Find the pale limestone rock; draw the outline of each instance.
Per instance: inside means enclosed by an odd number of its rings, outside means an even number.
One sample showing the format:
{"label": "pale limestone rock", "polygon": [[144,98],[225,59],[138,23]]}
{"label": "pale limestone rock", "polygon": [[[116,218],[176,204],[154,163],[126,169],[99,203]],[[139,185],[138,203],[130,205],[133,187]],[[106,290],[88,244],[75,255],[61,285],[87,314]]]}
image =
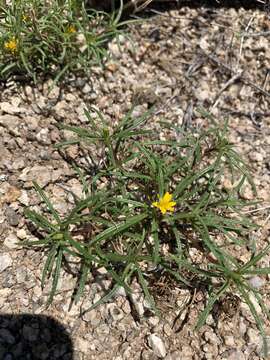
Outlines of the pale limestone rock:
{"label": "pale limestone rock", "polygon": [[165,345],[162,339],[155,334],[151,334],[148,339],[149,344],[155,354],[156,355],[160,358],[165,358],[166,354],[166,350]]}

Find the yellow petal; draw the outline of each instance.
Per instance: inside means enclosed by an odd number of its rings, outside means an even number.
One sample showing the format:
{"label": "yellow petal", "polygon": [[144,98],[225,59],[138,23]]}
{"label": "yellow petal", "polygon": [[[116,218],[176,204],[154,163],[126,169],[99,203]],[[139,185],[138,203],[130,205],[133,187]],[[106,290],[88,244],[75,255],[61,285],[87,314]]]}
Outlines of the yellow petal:
{"label": "yellow petal", "polygon": [[168,192],[166,192],[165,195],[164,195],[162,200],[166,202],[170,202],[172,198],[172,195]]}

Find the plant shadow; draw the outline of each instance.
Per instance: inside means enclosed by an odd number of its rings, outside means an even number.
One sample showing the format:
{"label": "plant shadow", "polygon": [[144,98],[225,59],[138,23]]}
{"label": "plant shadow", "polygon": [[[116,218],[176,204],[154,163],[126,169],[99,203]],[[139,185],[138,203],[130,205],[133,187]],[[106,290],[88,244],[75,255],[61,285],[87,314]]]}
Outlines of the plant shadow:
{"label": "plant shadow", "polygon": [[69,360],[73,360],[73,345],[70,336],[63,325],[54,319],[44,315],[20,314],[22,315],[8,314],[2,314],[0,317],[0,359],[5,360],[52,360],[56,359]]}
{"label": "plant shadow", "polygon": [[[264,0],[154,0],[146,7],[141,7],[143,8],[139,15],[146,15],[151,13],[151,10],[167,11],[169,10],[180,9],[184,7],[188,7],[191,9],[204,7],[205,8],[213,9],[224,8],[234,8],[236,9],[243,8],[247,10],[253,10],[258,9],[268,11],[266,10],[270,10],[270,5],[267,0],[263,1]],[[99,10],[110,11],[120,6],[120,1],[112,0],[88,0],[87,4],[89,8],[93,8]],[[129,3],[128,9],[131,13],[136,7],[136,3],[138,8],[140,4],[143,4],[143,2],[139,0],[136,1],[124,0],[124,8]],[[131,4],[135,4],[133,8]]]}

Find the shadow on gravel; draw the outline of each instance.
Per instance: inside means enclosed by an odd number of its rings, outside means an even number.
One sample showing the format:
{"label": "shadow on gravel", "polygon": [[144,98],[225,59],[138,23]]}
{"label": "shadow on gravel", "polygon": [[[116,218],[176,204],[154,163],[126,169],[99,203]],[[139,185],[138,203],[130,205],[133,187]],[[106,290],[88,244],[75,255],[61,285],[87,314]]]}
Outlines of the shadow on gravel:
{"label": "shadow on gravel", "polygon": [[[222,8],[236,8],[234,9],[244,8],[247,10],[258,9],[267,11],[270,11],[270,5],[269,0],[152,0],[151,4],[143,10],[140,14],[144,14],[150,12],[152,8],[152,10],[166,11],[176,9],[180,9],[184,7],[194,8],[203,7],[211,8],[215,9]],[[95,8],[95,9],[108,11],[112,10],[112,7],[116,8],[120,5],[120,1],[114,0],[87,0],[86,3],[90,8]],[[124,0],[124,5],[131,4],[127,7],[131,13],[134,8],[133,4],[139,4],[144,2],[141,0]],[[114,6],[110,5],[114,3]]]}
{"label": "shadow on gravel", "polygon": [[185,0],[163,1],[161,0],[155,4],[154,1],[152,8],[157,7],[162,8],[169,7],[180,8],[186,6],[192,8],[204,7],[211,8],[234,8],[239,9],[237,8],[254,9],[266,9],[267,7],[268,0]]}
{"label": "shadow on gravel", "polygon": [[54,360],[58,359],[65,360],[73,360],[73,347],[71,339],[64,327],[64,326],[52,318],[41,315],[21,314],[23,315],[0,315],[0,360]]}
{"label": "shadow on gravel", "polygon": [[222,8],[228,9],[233,8],[237,10],[242,8],[246,10],[260,10],[266,12],[270,16],[270,2],[261,0],[182,0],[184,1],[178,0],[180,1],[172,1],[164,2],[152,3],[146,8],[141,12],[134,15],[138,15],[142,18],[146,18],[149,17],[154,16],[158,13],[160,13],[172,10],[180,10],[184,8],[194,9],[198,9],[200,8],[206,10],[210,14],[215,12]]}

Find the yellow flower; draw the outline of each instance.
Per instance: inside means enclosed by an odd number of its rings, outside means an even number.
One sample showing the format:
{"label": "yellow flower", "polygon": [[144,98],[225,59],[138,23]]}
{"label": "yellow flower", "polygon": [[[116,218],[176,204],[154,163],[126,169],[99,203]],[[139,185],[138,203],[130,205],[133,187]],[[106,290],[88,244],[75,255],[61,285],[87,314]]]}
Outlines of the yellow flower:
{"label": "yellow flower", "polygon": [[76,28],[72,25],[69,25],[67,29],[67,33],[71,34],[76,32]]}
{"label": "yellow flower", "polygon": [[9,41],[5,42],[4,46],[6,50],[10,51],[14,55],[17,50],[18,44],[16,39],[14,38],[16,37],[12,37]]}
{"label": "yellow flower", "polygon": [[174,207],[176,204],[176,202],[172,201],[172,194],[171,194],[168,192],[166,192],[164,196],[161,198],[160,198],[159,202],[154,202],[151,204],[159,209],[160,209],[161,213],[164,214],[168,211],[172,212],[175,210]]}
{"label": "yellow flower", "polygon": [[31,18],[27,15],[23,14],[22,17],[23,22],[28,22],[30,19]]}

